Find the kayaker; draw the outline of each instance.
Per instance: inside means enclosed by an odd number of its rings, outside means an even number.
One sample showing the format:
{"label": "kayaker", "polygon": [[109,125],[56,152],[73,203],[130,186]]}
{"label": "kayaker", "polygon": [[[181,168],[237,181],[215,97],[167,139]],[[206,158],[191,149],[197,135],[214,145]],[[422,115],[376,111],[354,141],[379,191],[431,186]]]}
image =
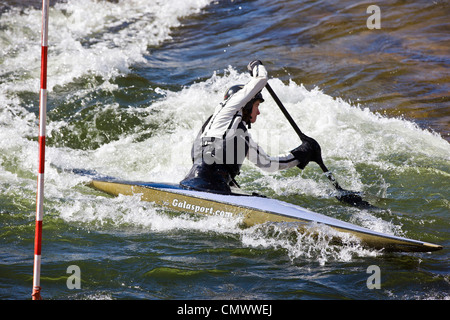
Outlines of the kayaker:
{"label": "kayaker", "polygon": [[260,60],[254,60],[249,63],[247,68],[253,78],[246,85],[234,85],[227,90],[223,100],[216,108],[214,112],[203,125],[194,142],[191,153],[193,165],[188,174],[180,183],[184,188],[223,194],[231,194],[230,186],[239,187],[234,178],[239,174],[244,158],[248,159],[261,169],[272,172],[297,166],[302,169],[307,165],[310,159],[311,151],[306,143],[283,155],[275,156],[269,156],[252,138],[248,130],[257,119],[259,113],[259,105],[264,101],[261,91],[265,86],[268,80],[268,75],[266,69]]}

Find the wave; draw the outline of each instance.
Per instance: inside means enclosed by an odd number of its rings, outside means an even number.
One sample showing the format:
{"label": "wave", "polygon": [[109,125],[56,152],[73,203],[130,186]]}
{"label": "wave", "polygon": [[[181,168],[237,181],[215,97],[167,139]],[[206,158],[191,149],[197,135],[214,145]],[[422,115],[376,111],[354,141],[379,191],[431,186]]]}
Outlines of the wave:
{"label": "wave", "polygon": [[[85,0],[56,3],[49,11],[48,87],[50,91],[56,86],[62,86],[80,77],[90,74],[100,76],[107,80],[120,75],[128,73],[133,65],[144,62],[149,47],[158,46],[163,42],[171,39],[171,29],[180,26],[182,17],[198,12],[211,1],[199,0],[152,2],[137,0],[115,2]],[[31,26],[41,26],[41,12],[33,8],[13,8],[2,14],[0,25],[0,44],[2,48],[0,59],[2,66],[1,78],[11,92],[33,88],[37,91],[40,68],[40,30]]]}
{"label": "wave", "polygon": [[[226,89],[235,83],[246,83],[250,77],[233,66],[186,86],[172,86],[154,83],[135,74],[134,69],[146,64],[150,48],[171,40],[171,29],[180,26],[182,17],[201,11],[210,1],[169,1],[152,3],[142,0],[114,2],[105,1],[79,0],[57,3],[50,11],[49,90],[57,94],[49,99],[47,162],[63,167],[82,167],[127,180],[179,182],[190,168],[190,151],[193,140],[203,122],[221,100]],[[438,135],[420,128],[412,122],[401,118],[389,118],[371,111],[363,106],[331,97],[318,88],[308,90],[302,84],[271,79],[270,84],[304,133],[316,139],[321,145],[325,162],[345,188],[370,192],[384,198],[393,192],[396,199],[403,180],[413,185],[419,181],[430,186],[436,181],[448,181],[450,153],[449,143]],[[37,117],[40,67],[39,32],[30,25],[40,25],[40,11],[32,8],[3,12],[0,24],[0,137],[0,187],[2,200],[30,215],[36,186],[35,177],[37,170]],[[314,246],[314,239],[271,226],[260,227],[242,231],[238,221],[226,222],[213,217],[200,221],[185,215],[171,216],[132,197],[106,198],[83,186],[84,179],[46,167],[46,206],[64,221],[94,228],[136,227],[154,232],[186,229],[238,236],[245,246],[285,249],[293,260],[300,257],[347,259],[353,253],[367,254],[358,248],[351,252]],[[273,174],[266,174],[245,163],[241,176],[243,188],[261,188],[275,197],[286,197],[293,202],[298,201],[297,196],[330,197],[332,190],[314,163],[301,173],[292,171]],[[263,91],[266,100],[260,107],[261,114],[250,132],[269,154],[283,153],[296,147],[300,142],[269,94]],[[395,234],[403,234],[401,223],[406,220],[387,215],[390,221],[382,221],[373,215],[343,211],[342,216],[359,224]],[[443,203],[445,183],[415,196],[426,197],[434,195],[429,201],[441,201],[436,207],[448,210],[448,202]],[[329,244],[329,238],[324,235],[322,244]]]}

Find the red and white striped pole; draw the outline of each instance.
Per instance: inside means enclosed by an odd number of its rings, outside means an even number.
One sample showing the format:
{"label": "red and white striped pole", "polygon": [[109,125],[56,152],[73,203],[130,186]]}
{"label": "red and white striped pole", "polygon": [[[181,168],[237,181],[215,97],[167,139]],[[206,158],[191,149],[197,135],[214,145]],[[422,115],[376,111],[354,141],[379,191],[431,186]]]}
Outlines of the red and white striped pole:
{"label": "red and white striped pole", "polygon": [[33,287],[32,298],[34,300],[41,300],[40,289],[41,250],[42,234],[43,208],[44,192],[44,178],[45,156],[46,117],[47,101],[47,66],[48,32],[48,20],[49,0],[42,0],[42,23],[41,46],[41,61],[40,94],[39,121],[39,159],[37,183],[36,208],[35,242],[34,263]]}

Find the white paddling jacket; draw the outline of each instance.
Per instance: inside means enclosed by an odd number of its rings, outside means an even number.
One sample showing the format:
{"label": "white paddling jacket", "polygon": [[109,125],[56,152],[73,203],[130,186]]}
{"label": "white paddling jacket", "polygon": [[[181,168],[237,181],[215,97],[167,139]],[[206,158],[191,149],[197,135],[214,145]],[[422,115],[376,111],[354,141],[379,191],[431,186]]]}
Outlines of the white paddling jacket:
{"label": "white paddling jacket", "polygon": [[250,101],[264,88],[268,80],[267,71],[261,63],[253,68],[252,79],[240,90],[236,92],[218,105],[213,114],[203,125],[194,143],[192,150],[192,157],[194,164],[198,164],[204,163],[208,165],[214,164],[224,165],[233,180],[238,173],[245,157],[260,168],[268,172],[272,172],[293,167],[300,163],[291,152],[285,154],[276,156],[269,156],[252,138],[247,129],[247,124],[243,119],[242,108]]}

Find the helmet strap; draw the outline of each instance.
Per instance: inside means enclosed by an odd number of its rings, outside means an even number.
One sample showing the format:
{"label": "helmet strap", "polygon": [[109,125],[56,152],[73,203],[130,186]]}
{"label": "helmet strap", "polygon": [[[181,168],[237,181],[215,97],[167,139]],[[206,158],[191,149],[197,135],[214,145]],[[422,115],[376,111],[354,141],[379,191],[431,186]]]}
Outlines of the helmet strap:
{"label": "helmet strap", "polygon": [[254,98],[247,103],[242,110],[243,114],[243,119],[247,124],[248,129],[251,129],[251,122],[252,118],[253,106],[255,102],[257,99]]}

